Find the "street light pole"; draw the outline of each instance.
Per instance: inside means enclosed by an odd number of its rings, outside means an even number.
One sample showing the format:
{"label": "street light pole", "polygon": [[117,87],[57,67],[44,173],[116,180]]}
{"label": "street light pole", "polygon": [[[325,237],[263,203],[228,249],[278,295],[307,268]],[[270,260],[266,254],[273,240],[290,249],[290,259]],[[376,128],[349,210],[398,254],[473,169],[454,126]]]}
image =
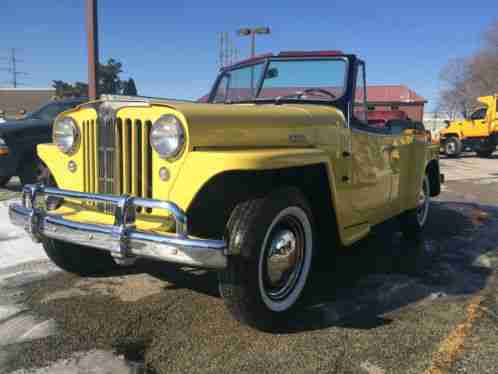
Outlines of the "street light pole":
{"label": "street light pole", "polygon": [[255,28],[242,28],[237,30],[237,35],[242,36],[251,36],[251,58],[255,56],[256,46],[255,47],[256,41],[256,34],[270,34],[270,28],[268,27],[257,27]]}
{"label": "street light pole", "polygon": [[[257,27],[255,28],[242,28],[236,31],[239,36],[251,36],[251,58],[255,58],[256,46],[256,34],[270,34],[270,27]],[[254,73],[254,66],[251,70],[251,91],[253,95],[255,95],[254,88],[255,90]]]}
{"label": "street light pole", "polygon": [[88,92],[90,100],[95,100],[98,96],[98,63],[99,59],[98,44],[98,29],[97,6],[97,0],[87,0],[87,10],[86,14],[88,49]]}
{"label": "street light pole", "polygon": [[255,35],[256,35],[253,31],[251,34],[251,58],[254,58],[255,56]]}

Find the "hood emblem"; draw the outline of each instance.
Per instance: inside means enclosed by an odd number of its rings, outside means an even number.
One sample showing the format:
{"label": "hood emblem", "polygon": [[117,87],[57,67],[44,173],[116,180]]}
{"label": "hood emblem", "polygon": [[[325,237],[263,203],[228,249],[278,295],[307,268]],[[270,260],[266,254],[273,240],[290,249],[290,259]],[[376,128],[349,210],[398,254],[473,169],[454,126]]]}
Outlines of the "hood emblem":
{"label": "hood emblem", "polygon": [[307,143],[307,139],[305,135],[303,134],[290,134],[289,137],[289,141],[292,143]]}

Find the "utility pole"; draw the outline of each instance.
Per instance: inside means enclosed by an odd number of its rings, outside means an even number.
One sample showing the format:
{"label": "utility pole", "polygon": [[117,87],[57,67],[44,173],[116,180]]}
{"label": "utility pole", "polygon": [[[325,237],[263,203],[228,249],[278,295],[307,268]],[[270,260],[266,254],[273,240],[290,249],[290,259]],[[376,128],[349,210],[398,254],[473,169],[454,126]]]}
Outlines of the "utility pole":
{"label": "utility pole", "polygon": [[18,76],[23,75],[28,75],[28,73],[19,71],[18,72],[17,67],[19,62],[22,62],[22,60],[17,59],[16,54],[16,50],[15,48],[11,48],[10,55],[8,58],[4,58],[4,60],[8,60],[8,68],[4,68],[0,69],[1,70],[8,71],[9,74],[11,74],[11,78],[10,82],[14,88],[16,88],[20,85],[22,85],[23,84],[19,82]]}
{"label": "utility pole", "polygon": [[255,56],[256,52],[256,34],[270,34],[270,28],[268,27],[257,27],[255,28],[242,28],[238,30],[237,31],[237,35],[242,36],[250,36],[251,38],[251,58]]}
{"label": "utility pole", "polygon": [[97,6],[97,0],[87,0],[86,15],[88,47],[88,82],[89,98],[93,100],[98,97],[98,65],[99,61],[98,40],[98,29]]}
{"label": "utility pole", "polygon": [[225,66],[230,65],[236,62],[238,58],[238,50],[233,41],[229,36],[228,32],[219,32],[219,68],[223,68]]}

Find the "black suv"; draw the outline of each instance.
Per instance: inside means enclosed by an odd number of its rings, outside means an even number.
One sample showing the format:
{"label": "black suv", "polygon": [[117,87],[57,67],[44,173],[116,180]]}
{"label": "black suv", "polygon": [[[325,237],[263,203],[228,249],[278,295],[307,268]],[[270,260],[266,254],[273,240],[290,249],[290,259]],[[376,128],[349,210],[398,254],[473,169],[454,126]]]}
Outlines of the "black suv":
{"label": "black suv", "polygon": [[60,113],[89,100],[85,98],[78,98],[50,102],[41,107],[37,110],[27,114],[24,118],[16,120],[8,120],[0,123],[0,186],[4,186],[9,181],[12,176],[19,176],[23,185],[29,183],[33,183],[41,179],[45,169],[43,165],[36,155],[36,146],[41,143],[48,143],[52,141],[52,125],[56,116]]}

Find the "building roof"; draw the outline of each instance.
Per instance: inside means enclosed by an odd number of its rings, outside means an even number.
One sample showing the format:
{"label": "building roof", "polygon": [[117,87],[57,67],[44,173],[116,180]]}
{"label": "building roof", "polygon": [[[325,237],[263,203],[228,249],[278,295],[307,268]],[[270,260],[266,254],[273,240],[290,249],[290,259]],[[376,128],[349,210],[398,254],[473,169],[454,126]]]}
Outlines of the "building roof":
{"label": "building roof", "polygon": [[21,91],[45,91],[54,92],[55,90],[55,88],[49,87],[44,88],[36,87],[0,87],[0,91],[23,92]]}
{"label": "building roof", "polygon": [[28,88],[4,88],[0,89],[0,110],[4,110],[6,117],[13,117],[21,110],[28,112],[32,111],[51,100],[52,100],[55,94],[55,90],[48,88],[44,89]]}
{"label": "building roof", "polygon": [[404,85],[367,85],[367,96],[368,102],[373,103],[426,103],[427,101],[425,98],[419,95],[414,91]]}

